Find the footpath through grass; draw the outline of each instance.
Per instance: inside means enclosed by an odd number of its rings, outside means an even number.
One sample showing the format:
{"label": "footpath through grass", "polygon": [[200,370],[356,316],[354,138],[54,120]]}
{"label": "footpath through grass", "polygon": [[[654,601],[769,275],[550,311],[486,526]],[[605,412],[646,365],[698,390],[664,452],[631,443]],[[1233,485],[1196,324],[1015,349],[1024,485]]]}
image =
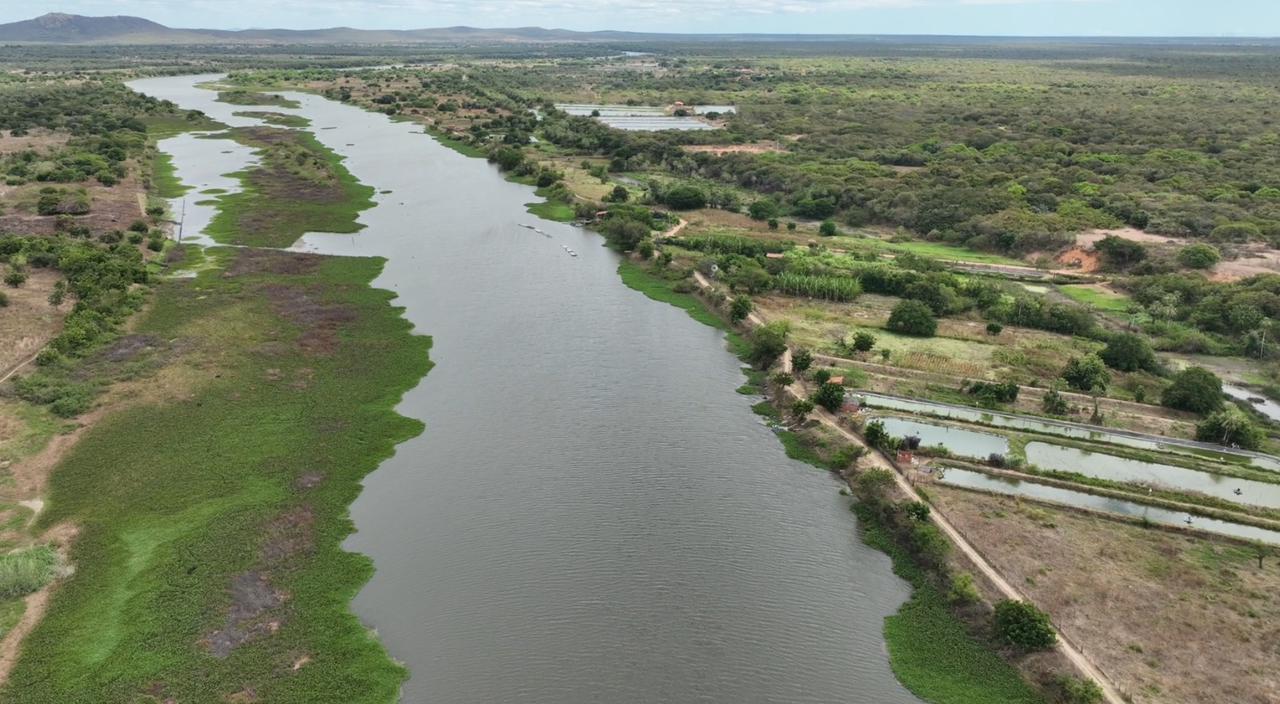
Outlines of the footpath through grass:
{"label": "footpath through grass", "polygon": [[180,342],[178,357],[161,373],[156,394],[111,415],[90,430],[52,476],[48,507],[39,529],[70,520],[82,528],[70,554],[77,573],[60,587],[44,619],[25,643],[22,656],[0,698],[9,703],[255,701],[308,704],[393,702],[405,673],[349,610],[349,601],[373,571],[369,559],[342,551],[339,544],[352,529],[347,513],[365,475],[422,426],[392,411],[400,396],[428,371],[429,339],[414,336],[387,292],[369,287],[382,261],[220,248],[207,253],[215,265],[194,279],[165,281],[157,291],[154,305],[138,323],[137,333]]}

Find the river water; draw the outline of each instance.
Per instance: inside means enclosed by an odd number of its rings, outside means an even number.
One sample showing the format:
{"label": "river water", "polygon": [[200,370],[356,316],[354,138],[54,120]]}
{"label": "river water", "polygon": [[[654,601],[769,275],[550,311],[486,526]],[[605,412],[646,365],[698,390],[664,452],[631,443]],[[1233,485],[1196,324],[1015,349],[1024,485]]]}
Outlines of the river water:
{"label": "river water", "polygon": [[[299,247],[330,254],[384,256],[389,261],[375,285],[395,291],[417,331],[434,336],[434,370],[402,400],[399,411],[426,422],[425,434],[405,444],[370,477],[352,511],[357,530],[347,547],[372,556],[377,572],[352,607],[411,672],[402,701],[443,703],[750,702],[917,702],[894,678],[888,666],[881,623],[910,593],[883,555],[857,540],[855,520],[830,477],[786,458],[778,441],[734,390],[743,379],[719,332],[623,286],[615,271],[619,260],[594,234],[526,214],[533,189],[506,181],[485,161],[465,158],[435,143],[416,126],[309,95],[292,95],[303,107],[286,112],[308,116],[318,139],[345,156],[353,175],[380,192],[358,235],[309,235]],[[198,189],[229,186],[212,168],[226,169],[231,142],[187,137],[164,141],[181,176]],[[137,80],[133,88],[230,122],[236,109],[193,85],[207,76]],[[187,197],[188,234],[211,214]]]}

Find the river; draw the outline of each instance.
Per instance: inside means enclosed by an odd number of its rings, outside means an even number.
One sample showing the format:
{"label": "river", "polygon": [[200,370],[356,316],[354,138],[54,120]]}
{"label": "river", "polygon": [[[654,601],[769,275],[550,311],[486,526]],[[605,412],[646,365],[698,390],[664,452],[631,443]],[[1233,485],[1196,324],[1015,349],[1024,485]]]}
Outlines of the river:
{"label": "river", "polygon": [[[299,248],[333,254],[383,256],[389,261],[374,285],[393,290],[417,331],[433,336],[435,369],[399,404],[400,413],[423,420],[428,428],[371,474],[351,512],[358,531],[346,547],[372,556],[377,572],[352,607],[411,672],[402,701],[448,703],[729,702],[916,702],[889,671],[881,623],[910,594],[906,584],[892,575],[888,558],[857,540],[855,519],[830,476],[786,458],[778,441],[734,390],[743,379],[721,333],[623,286],[615,270],[619,260],[594,233],[538,219],[524,211],[533,189],[506,181],[485,161],[463,157],[421,134],[421,127],[310,95],[288,94],[302,102],[300,110],[264,108],[308,116],[317,139],[343,155],[352,174],[380,192],[357,235],[309,235]],[[239,151],[231,142],[185,136],[163,141],[181,178],[198,189],[229,186],[217,177]],[[189,76],[136,80],[134,89],[239,125],[254,122],[230,116],[247,108],[218,103]],[[194,237],[211,212],[187,197],[187,234]],[[533,223],[550,237],[519,226]]]}

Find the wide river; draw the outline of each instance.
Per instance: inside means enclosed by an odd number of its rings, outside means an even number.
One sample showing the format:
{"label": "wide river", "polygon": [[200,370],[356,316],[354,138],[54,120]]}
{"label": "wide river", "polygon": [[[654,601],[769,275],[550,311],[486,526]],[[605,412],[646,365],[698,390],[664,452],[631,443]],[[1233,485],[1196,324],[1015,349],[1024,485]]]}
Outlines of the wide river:
{"label": "wide river", "polygon": [[[916,703],[891,674],[882,635],[883,621],[910,593],[884,555],[861,544],[846,500],[828,475],[788,459],[771,431],[749,410],[751,400],[734,392],[744,379],[720,332],[624,286],[616,273],[618,259],[593,232],[535,218],[524,210],[533,189],[506,181],[484,160],[463,157],[423,135],[421,127],[311,95],[293,94],[307,118],[320,141],[346,157],[351,173],[380,192],[358,235],[309,235],[300,247],[329,254],[383,256],[388,264],[374,285],[393,290],[419,333],[432,335],[434,369],[398,408],[428,426],[369,477],[352,513],[358,531],[346,545],[373,558],[377,572],[352,607],[411,672],[402,701],[415,703],[784,702]],[[163,141],[184,181],[198,190],[233,185],[220,175],[241,167],[248,154],[229,141],[180,137]],[[210,76],[140,79],[132,87],[231,124],[255,124],[194,85]],[[195,191],[186,198],[186,235],[195,236],[210,214]],[[534,224],[550,237],[519,226]]]}

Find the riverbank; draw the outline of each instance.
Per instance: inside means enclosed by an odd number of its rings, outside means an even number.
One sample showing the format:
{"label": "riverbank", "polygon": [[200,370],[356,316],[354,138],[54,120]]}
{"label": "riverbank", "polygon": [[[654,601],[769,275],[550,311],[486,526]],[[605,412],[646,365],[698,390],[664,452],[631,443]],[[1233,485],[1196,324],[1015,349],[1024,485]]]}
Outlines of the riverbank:
{"label": "riverbank", "polygon": [[[374,571],[370,559],[341,549],[352,528],[348,510],[366,475],[423,426],[392,409],[429,369],[430,339],[413,334],[391,292],[371,287],[385,262],[372,257],[332,257],[273,250],[182,247],[167,250],[145,306],[121,337],[80,364],[82,374],[108,388],[98,407],[28,460],[49,465],[48,485],[31,532],[62,544],[73,572],[37,595],[42,614],[29,603],[24,630],[5,640],[4,667],[12,666],[2,697],[9,702],[187,700],[389,703],[408,675],[350,610],[349,602]],[[354,232],[356,214],[372,205],[372,190],[358,183],[311,135],[263,128],[234,130],[236,138],[259,148],[263,163],[242,173],[247,192],[222,203],[220,233],[228,243],[287,245],[305,231],[329,228]],[[182,192],[169,159],[148,160],[161,195]],[[25,477],[26,462],[9,469]]]}

